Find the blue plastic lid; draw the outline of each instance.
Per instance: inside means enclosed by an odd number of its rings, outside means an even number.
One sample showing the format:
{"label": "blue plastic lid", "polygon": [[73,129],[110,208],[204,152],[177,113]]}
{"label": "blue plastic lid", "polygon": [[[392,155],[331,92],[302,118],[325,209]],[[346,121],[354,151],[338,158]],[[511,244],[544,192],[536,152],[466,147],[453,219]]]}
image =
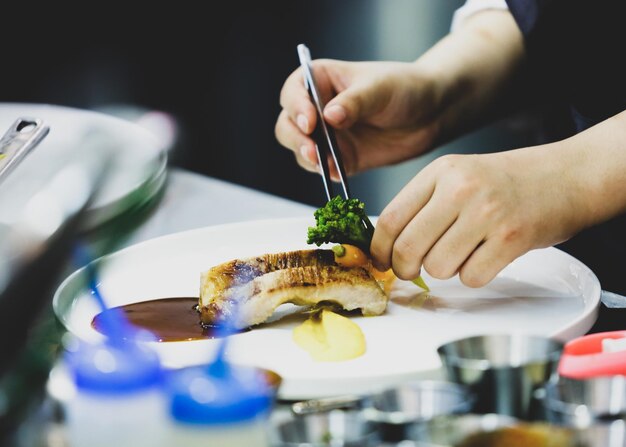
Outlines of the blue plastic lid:
{"label": "blue plastic lid", "polygon": [[99,344],[92,344],[81,341],[66,350],[65,361],[78,389],[95,393],[115,395],[137,392],[156,385],[160,383],[163,377],[162,370],[157,354],[146,347],[131,341],[114,341],[108,340]]}
{"label": "blue plastic lid", "polygon": [[185,368],[172,373],[170,385],[170,409],[172,417],[179,422],[198,425],[209,425],[228,424],[247,421],[268,412],[273,402],[272,392],[264,376],[256,369],[252,368],[232,366],[224,362],[217,362],[207,366]]}

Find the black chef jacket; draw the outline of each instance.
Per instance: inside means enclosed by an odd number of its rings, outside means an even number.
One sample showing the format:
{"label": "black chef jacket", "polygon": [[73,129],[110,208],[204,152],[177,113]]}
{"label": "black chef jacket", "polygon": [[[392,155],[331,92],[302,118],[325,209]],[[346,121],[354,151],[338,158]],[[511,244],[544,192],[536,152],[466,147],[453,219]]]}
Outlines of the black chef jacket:
{"label": "black chef jacket", "polygon": [[[545,142],[555,141],[572,135],[626,110],[626,0],[506,0],[509,8],[524,36],[530,76],[552,111],[547,117],[542,134]],[[626,295],[626,214],[584,231],[558,247],[570,253],[590,267],[598,276],[603,289]],[[613,312],[613,321],[604,320],[597,330],[626,329],[626,313]],[[623,184],[626,189],[626,171]]]}

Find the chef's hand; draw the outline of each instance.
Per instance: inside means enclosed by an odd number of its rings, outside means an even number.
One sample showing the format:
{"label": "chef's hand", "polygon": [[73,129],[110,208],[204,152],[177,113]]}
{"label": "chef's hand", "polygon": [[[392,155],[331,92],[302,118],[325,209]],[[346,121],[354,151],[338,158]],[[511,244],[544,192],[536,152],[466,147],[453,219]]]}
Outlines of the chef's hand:
{"label": "chef's hand", "polygon": [[[419,155],[480,125],[494,116],[501,116],[503,104],[509,109],[515,101],[509,101],[508,91],[517,91],[514,75],[523,60],[524,51],[523,38],[509,11],[485,10],[467,19],[459,29],[445,37],[414,62],[409,63],[389,62],[352,62],[324,59],[313,60],[313,67],[316,79],[325,107],[323,112],[326,122],[337,130],[336,135],[347,173],[351,174],[376,167],[400,162]],[[280,96],[281,112],[275,125],[275,134],[279,142],[294,153],[299,164],[310,171],[318,171],[316,151],[311,135],[317,123],[316,111],[304,86],[302,70],[297,68],[285,81]],[[336,169],[330,160],[331,173],[337,181]]]}
{"label": "chef's hand", "polygon": [[[434,136],[436,124],[433,119],[438,106],[435,77],[411,63],[381,62],[351,62],[323,59],[313,61],[317,84],[324,102],[324,119],[334,128],[347,173],[351,174],[371,168],[402,161],[420,154],[431,147]],[[282,109],[275,127],[275,134],[281,144],[294,152],[299,165],[311,171],[318,171],[318,162],[314,142],[310,136],[317,123],[316,111],[303,82],[303,74],[300,67],[290,75],[284,84],[280,97]],[[336,168],[329,159],[332,175],[337,178]]]}
{"label": "chef's hand", "polygon": [[422,267],[434,278],[447,279],[458,273],[462,282],[469,287],[479,287],[488,283],[508,264],[531,249],[549,246],[564,241],[588,224],[589,213],[586,209],[575,173],[580,171],[568,154],[552,148],[540,146],[492,154],[470,155],[446,155],[435,160],[415,176],[386,207],[379,217],[371,246],[371,251],[377,268],[384,270],[391,267],[398,277],[407,280],[417,278]]}

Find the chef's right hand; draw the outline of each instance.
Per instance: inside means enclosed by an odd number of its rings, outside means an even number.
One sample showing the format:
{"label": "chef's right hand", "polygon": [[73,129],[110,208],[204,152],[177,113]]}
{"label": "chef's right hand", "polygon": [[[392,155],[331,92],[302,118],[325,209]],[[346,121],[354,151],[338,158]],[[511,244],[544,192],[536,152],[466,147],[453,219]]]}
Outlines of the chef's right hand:
{"label": "chef's right hand", "polygon": [[[439,127],[436,119],[441,95],[437,90],[436,76],[414,63],[386,62],[352,62],[324,59],[313,60],[313,68],[318,88],[325,107],[323,113],[328,124],[337,130],[336,135],[348,175],[376,167],[400,162],[420,154],[432,148]],[[282,145],[293,152],[300,166],[310,171],[319,172],[316,148],[310,134],[318,124],[315,108],[304,85],[302,68],[298,68],[286,80],[281,91],[280,102],[282,109],[275,126],[275,136]],[[337,170],[330,159],[332,177],[337,181]]]}
{"label": "chef's right hand", "polygon": [[591,164],[581,163],[583,150],[588,146],[571,140],[562,142],[489,154],[466,155],[450,154],[440,157],[421,170],[383,210],[377,222],[371,246],[375,268],[383,271],[391,267],[400,279],[411,280],[419,276],[422,268],[435,279],[447,279],[457,274],[465,285],[472,287],[482,287],[492,280],[508,264],[531,249],[548,247],[564,241],[591,224],[595,212],[591,211],[588,204],[598,202],[592,196],[593,188],[584,183],[586,169],[592,169]]}

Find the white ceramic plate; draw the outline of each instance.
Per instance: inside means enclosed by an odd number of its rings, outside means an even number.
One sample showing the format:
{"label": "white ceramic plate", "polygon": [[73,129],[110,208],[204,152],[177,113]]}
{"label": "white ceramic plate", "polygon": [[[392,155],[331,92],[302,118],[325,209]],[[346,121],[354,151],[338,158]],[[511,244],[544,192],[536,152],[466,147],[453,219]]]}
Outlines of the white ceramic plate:
{"label": "white ceramic plate", "polygon": [[[38,186],[29,180],[36,177],[45,167],[62,159],[65,151],[80,143],[87,132],[96,129],[112,137],[119,146],[120,151],[115,157],[111,171],[106,183],[87,213],[85,229],[90,229],[137,205],[137,200],[144,201],[157,194],[164,183],[166,174],[167,154],[162,144],[149,132],[138,125],[103,113],[53,105],[20,103],[0,103],[0,135],[4,132],[20,117],[40,118],[51,128],[48,134],[39,144],[7,178],[7,182],[20,182],[16,189],[21,193],[14,197],[3,198],[3,206],[0,210],[0,222],[10,222],[14,210],[19,208],[22,202],[22,194],[27,197],[30,189]],[[132,195],[140,190],[141,194]]]}
{"label": "white ceramic plate", "polygon": [[[279,322],[232,337],[228,352],[233,361],[269,368],[279,373],[284,380],[280,393],[283,399],[301,399],[348,393],[366,392],[394,385],[408,379],[438,376],[441,366],[435,349],[441,344],[455,338],[479,334],[519,332],[568,340],[586,333],[596,319],[600,295],[600,284],[591,270],[569,255],[553,247],[530,252],[512,263],[488,287],[473,289],[463,286],[457,278],[441,282],[425,275],[433,296],[422,304],[421,289],[408,282],[400,281],[395,284],[388,310],[384,316],[354,318],[366,335],[367,351],[361,358],[337,363],[316,363],[292,341],[291,333],[296,321]],[[216,226],[164,236],[135,245],[111,255],[101,269],[101,290],[111,306],[158,298],[198,296],[200,272],[214,265],[234,258],[311,247],[305,244],[307,227],[314,224],[313,218],[288,219],[256,221]],[[77,290],[81,284],[76,271],[61,284],[54,297],[55,312],[70,331],[82,337],[98,337],[89,324],[99,310],[88,294]],[[166,365],[176,367],[206,362],[212,358],[216,340],[154,344]]]}

